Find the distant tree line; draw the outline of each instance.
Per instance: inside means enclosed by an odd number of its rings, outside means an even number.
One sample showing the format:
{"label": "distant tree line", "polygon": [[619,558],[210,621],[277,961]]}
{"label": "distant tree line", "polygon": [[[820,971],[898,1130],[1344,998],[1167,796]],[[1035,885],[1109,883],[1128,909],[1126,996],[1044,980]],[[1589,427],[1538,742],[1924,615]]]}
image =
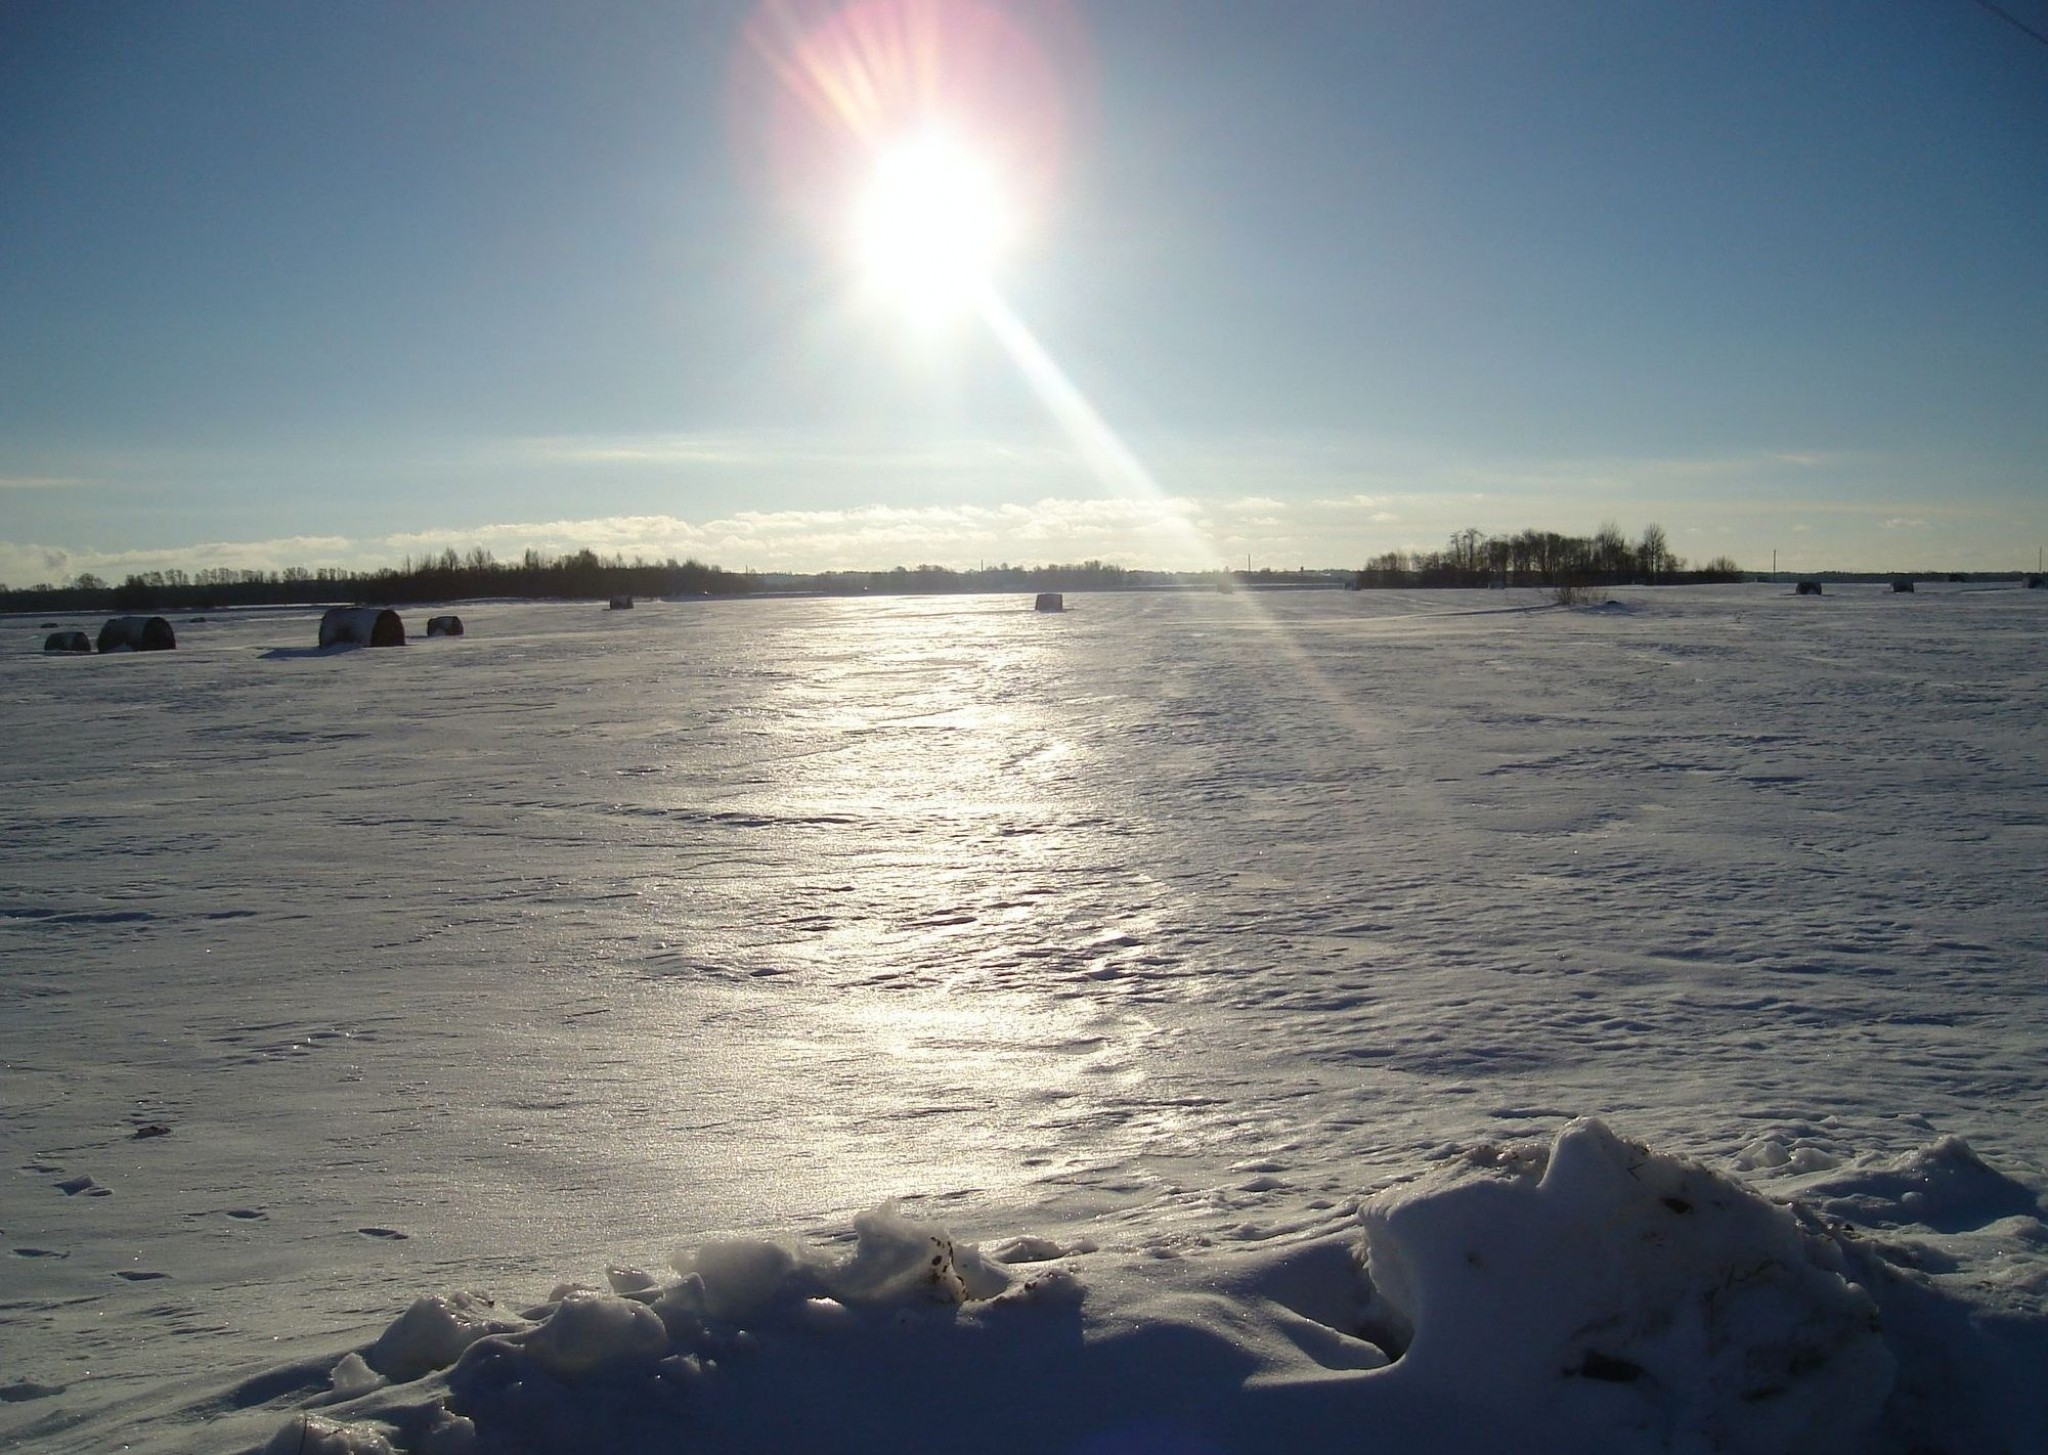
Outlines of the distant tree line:
{"label": "distant tree line", "polygon": [[0,588],[0,609],[18,611],[156,611],[351,601],[382,605],[492,597],[559,599],[742,593],[755,589],[758,579],[689,560],[649,563],[643,559],[605,558],[588,549],[555,558],[530,549],[517,561],[500,561],[478,546],[463,554],[451,549],[394,567],[362,572],[333,568],[290,567],[275,571],[210,567],[189,573],[175,569],[130,575],[117,585],[86,572],[64,586],[40,585],[24,589]]}
{"label": "distant tree line", "polygon": [[1368,562],[1353,579],[1355,588],[1400,587],[1572,586],[1733,582],[1746,575],[1729,557],[1718,557],[1699,568],[1690,568],[1670,550],[1664,529],[1653,523],[1632,543],[1614,523],[1605,523],[1589,538],[1529,529],[1510,536],[1489,536],[1472,527],[1453,534],[1443,550],[1432,552],[1388,552]]}
{"label": "distant tree line", "polygon": [[843,571],[774,578],[791,586],[827,594],[891,594],[988,593],[1054,590],[1059,591],[1115,590],[1152,581],[1151,575],[1093,559],[1076,564],[1029,566],[1000,565],[963,571],[936,565],[898,566],[886,571]]}

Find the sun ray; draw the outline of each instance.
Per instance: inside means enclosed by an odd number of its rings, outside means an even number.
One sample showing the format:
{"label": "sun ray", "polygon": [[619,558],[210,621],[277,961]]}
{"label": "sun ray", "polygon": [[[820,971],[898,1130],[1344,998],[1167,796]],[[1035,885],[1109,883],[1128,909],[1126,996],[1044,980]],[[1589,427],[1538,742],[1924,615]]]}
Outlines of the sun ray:
{"label": "sun ray", "polygon": [[1068,33],[1057,65],[1010,11],[979,0],[861,0],[804,9],[805,0],[767,0],[750,31],[753,52],[772,82],[755,123],[768,142],[767,160],[790,200],[823,223],[864,289],[915,325],[979,318],[1106,494],[1161,504],[1160,518],[1173,521],[1162,555],[1224,564],[1221,555],[1007,303],[997,287],[998,266],[1025,239],[1032,212],[1046,200],[1066,122],[1059,77],[1085,71],[1084,48]]}

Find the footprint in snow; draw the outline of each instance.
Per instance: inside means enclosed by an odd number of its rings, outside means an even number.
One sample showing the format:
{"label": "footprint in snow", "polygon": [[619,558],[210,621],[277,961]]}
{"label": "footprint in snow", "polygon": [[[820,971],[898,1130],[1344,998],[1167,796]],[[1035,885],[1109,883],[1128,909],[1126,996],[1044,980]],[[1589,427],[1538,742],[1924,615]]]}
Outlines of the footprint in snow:
{"label": "footprint in snow", "polygon": [[65,1259],[70,1256],[68,1250],[56,1250],[34,1247],[17,1247],[11,1250],[14,1256],[25,1258],[42,1258]]}
{"label": "footprint in snow", "polygon": [[379,1227],[364,1227],[357,1230],[361,1235],[369,1237],[396,1240],[408,1240],[410,1235],[394,1229]]}
{"label": "footprint in snow", "polygon": [[113,1276],[129,1282],[144,1282],[168,1279],[171,1275],[156,1271],[134,1270],[117,1270]]}
{"label": "footprint in snow", "polygon": [[112,1190],[96,1183],[92,1176],[80,1175],[57,1183],[55,1187],[69,1197],[83,1194],[95,1197],[112,1196]]}

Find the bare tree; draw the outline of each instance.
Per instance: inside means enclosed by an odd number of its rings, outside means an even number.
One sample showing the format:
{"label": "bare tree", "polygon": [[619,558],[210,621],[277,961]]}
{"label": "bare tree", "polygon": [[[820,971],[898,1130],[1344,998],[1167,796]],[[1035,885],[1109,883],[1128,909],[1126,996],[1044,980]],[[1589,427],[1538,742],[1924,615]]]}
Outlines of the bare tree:
{"label": "bare tree", "polygon": [[1645,527],[1636,550],[1637,568],[1645,580],[1652,584],[1675,568],[1676,563],[1669,549],[1666,534],[1660,524],[1652,523]]}
{"label": "bare tree", "polygon": [[1592,566],[1595,572],[1610,579],[1626,577],[1634,563],[1634,554],[1617,522],[1609,521],[1601,524],[1592,540]]}

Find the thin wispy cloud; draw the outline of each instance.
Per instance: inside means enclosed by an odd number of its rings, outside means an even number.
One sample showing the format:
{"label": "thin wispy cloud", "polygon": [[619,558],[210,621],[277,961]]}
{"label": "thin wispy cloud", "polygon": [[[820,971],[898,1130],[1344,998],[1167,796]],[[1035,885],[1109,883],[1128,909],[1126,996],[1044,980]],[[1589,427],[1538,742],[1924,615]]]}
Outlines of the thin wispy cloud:
{"label": "thin wispy cloud", "polygon": [[176,570],[190,574],[207,569],[251,570],[273,572],[296,566],[311,568],[330,566],[345,568],[389,564],[380,549],[366,553],[368,543],[337,536],[294,536],[258,541],[204,543],[188,547],[158,550],[97,551],[57,546],[0,541],[0,582],[13,587],[67,584],[84,574],[117,583],[129,576]]}
{"label": "thin wispy cloud", "polygon": [[1093,557],[1143,563],[1157,557],[1159,540],[1178,537],[1206,516],[1199,503],[1171,498],[1154,501],[1051,498],[1025,503],[882,506],[774,511],[739,511],[701,522],[668,515],[638,515],[435,529],[384,537],[387,550],[417,554],[480,545],[504,557],[533,549],[552,554],[580,548],[653,559],[693,557],[734,569],[779,570],[881,569],[900,564],[972,565],[981,560],[1052,561]]}
{"label": "thin wispy cloud", "polygon": [[509,441],[508,452],[532,460],[563,464],[648,469],[724,468],[744,471],[827,470],[955,470],[1055,463],[1064,452],[1056,443],[1016,438],[966,438],[886,443],[849,437],[781,432],[756,433],[652,434],[530,437]]}

